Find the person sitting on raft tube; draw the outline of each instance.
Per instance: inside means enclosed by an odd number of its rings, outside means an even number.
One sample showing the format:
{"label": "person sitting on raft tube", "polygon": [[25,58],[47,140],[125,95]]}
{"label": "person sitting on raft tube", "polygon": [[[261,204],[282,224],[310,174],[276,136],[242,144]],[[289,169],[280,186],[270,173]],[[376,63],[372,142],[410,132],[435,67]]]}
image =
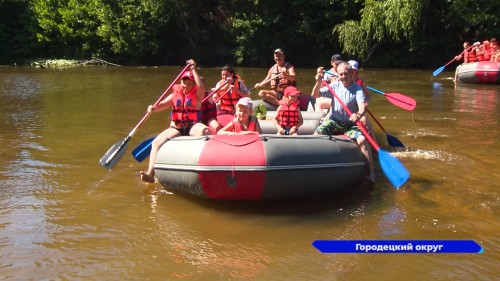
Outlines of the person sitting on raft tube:
{"label": "person sitting on raft tube", "polygon": [[234,135],[257,134],[262,134],[262,132],[258,121],[256,117],[252,116],[253,104],[252,100],[248,97],[244,97],[239,99],[238,103],[236,105],[236,117],[224,127],[218,131],[217,135]]}
{"label": "person sitting on raft tube", "polygon": [[259,83],[255,83],[255,88],[259,88],[265,84],[270,80],[271,90],[261,90],[258,94],[263,100],[276,106],[279,106],[279,102],[283,97],[283,93],[284,89],[288,86],[296,86],[295,79],[296,78],[294,66],[289,63],[285,61],[285,55],[282,49],[279,48],[274,51],[274,59],[276,64],[272,66],[269,70],[267,75],[264,80]]}
{"label": "person sitting on raft tube", "polygon": [[280,102],[280,106],[279,106],[275,115],[273,118],[273,122],[277,129],[277,135],[297,135],[298,128],[303,124],[303,119],[301,111],[297,97],[301,93],[297,88],[292,86],[287,86],[284,91],[284,97]]}
{"label": "person sitting on raft tube", "polygon": [[212,131],[206,126],[200,122],[201,114],[201,103],[205,95],[205,87],[202,80],[196,70],[196,62],[191,59],[186,62],[190,65],[189,70],[182,74],[180,84],[173,85],[172,90],[173,92],[164,99],[158,103],[157,107],[153,109],[153,105],[148,106],[147,113],[157,112],[172,108],[170,127],[163,131],[154,139],[152,143],[148,170],[146,172],[142,171],[140,173],[141,180],[150,183],[154,183],[154,165],[158,150],[164,143],[173,138],[180,136],[185,136],[189,135],[194,136],[211,135]]}
{"label": "person sitting on raft tube", "polygon": [[371,185],[374,183],[375,179],[371,149],[360,129],[356,126],[355,122],[360,120],[365,114],[367,109],[367,99],[362,87],[353,82],[353,70],[351,65],[343,61],[338,67],[339,80],[328,84],[335,92],[339,98],[343,101],[352,113],[349,117],[346,112],[330,91],[328,87],[322,87],[323,74],[324,70],[323,67],[319,67],[315,76],[316,82],[310,95],[315,98],[321,96],[329,96],[332,100],[330,112],[331,112],[330,118],[317,127],[314,134],[317,135],[338,135],[342,134],[350,138],[358,144],[365,157],[369,169],[367,179]]}
{"label": "person sitting on raft tube", "polygon": [[[235,69],[230,65],[226,65],[222,68],[221,75],[221,79],[216,85],[214,89],[219,89],[216,93],[213,94],[213,101],[217,103],[217,116],[226,114],[233,115],[235,114],[235,106],[241,97],[249,97],[250,93],[242,79],[236,73]],[[214,119],[210,120],[208,124],[210,128],[216,132],[222,128],[222,123],[221,125],[215,117]],[[230,79],[228,83],[225,86],[226,79]],[[222,85],[224,85],[223,87],[219,88]]]}

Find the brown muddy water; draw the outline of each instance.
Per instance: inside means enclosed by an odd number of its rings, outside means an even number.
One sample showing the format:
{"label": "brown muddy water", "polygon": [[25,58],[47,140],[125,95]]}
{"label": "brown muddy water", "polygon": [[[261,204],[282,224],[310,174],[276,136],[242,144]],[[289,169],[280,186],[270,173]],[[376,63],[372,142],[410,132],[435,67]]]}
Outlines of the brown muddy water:
{"label": "brown muddy water", "polygon": [[[432,71],[367,69],[360,72],[367,85],[386,92],[398,92],[417,99],[417,108],[410,113],[391,104],[381,95],[372,93],[371,109],[387,131],[405,144],[406,148],[395,149],[387,146],[385,134],[374,124],[378,141],[409,170],[411,177],[401,189],[395,190],[380,171],[374,189],[342,193],[328,198],[260,203],[207,201],[171,193],[159,185],[147,185],[138,180],[138,172],[146,168],[147,162],[137,163],[128,153],[111,172],[102,168],[97,161],[112,144],[125,137],[143,116],[148,105],[155,101],[183,67],[141,68],[137,67],[53,69],[1,67],[0,75],[0,279],[5,280],[402,280],[497,280],[500,275],[500,242],[498,218],[500,213],[500,190],[499,103],[500,86],[470,85],[454,86],[452,69],[432,78]],[[484,248],[483,254],[322,254],[311,245],[317,239],[343,240],[474,240]],[[152,115],[133,137],[128,150],[166,126],[167,114],[159,113]],[[237,68],[250,88],[264,77],[267,69]],[[299,86],[304,91],[310,91],[314,83],[314,69],[297,69]],[[220,77],[220,68],[203,68],[199,70],[208,86],[213,86]]]}

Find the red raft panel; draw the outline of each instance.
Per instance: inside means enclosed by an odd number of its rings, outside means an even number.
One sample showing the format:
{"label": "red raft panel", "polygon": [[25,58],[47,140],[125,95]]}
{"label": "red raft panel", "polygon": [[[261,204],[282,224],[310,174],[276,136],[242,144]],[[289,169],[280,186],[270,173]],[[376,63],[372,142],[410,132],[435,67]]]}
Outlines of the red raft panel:
{"label": "red raft panel", "polygon": [[481,61],[478,62],[463,64],[457,67],[457,77],[459,82],[468,83],[493,84],[500,84],[500,78],[499,74],[500,68],[500,63],[496,62],[488,61]]}

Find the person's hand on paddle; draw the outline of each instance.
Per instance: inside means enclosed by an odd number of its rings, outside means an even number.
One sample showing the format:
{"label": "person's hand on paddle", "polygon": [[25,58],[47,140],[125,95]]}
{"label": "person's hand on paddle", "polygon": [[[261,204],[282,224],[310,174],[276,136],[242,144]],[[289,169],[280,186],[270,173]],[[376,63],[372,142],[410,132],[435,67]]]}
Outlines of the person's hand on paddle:
{"label": "person's hand on paddle", "polygon": [[189,71],[190,70],[194,70],[196,67],[196,62],[192,59],[190,59],[186,61],[186,64],[189,65],[190,65]]}
{"label": "person's hand on paddle", "polygon": [[324,67],[318,67],[317,69],[317,73],[315,77],[316,82],[317,81],[321,81],[321,80],[323,77],[324,71]]}

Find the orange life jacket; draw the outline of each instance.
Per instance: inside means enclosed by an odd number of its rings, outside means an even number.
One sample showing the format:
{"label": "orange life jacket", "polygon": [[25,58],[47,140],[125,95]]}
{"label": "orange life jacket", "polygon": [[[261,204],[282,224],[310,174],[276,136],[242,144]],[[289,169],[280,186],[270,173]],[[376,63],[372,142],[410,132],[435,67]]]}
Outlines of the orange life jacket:
{"label": "orange life jacket", "polygon": [[464,53],[464,63],[471,63],[476,61],[476,56],[474,51],[473,50],[469,50]]}
{"label": "orange life jacket", "polygon": [[[270,81],[272,90],[283,92],[286,87],[289,86],[296,86],[296,85],[295,81],[291,81],[287,79],[283,78],[277,78]],[[280,69],[277,64],[273,67],[275,68],[275,72],[272,73],[273,76],[281,73]],[[285,62],[284,66],[286,70],[287,74],[290,68],[293,67],[290,63],[286,62]]]}
{"label": "orange life jacket", "polygon": [[[218,91],[219,95],[223,95],[220,99],[219,109],[226,111],[231,113],[229,114],[234,114],[235,112],[235,106],[241,97],[240,95],[229,90],[230,84],[228,83]],[[232,85],[237,89],[239,90],[240,88],[239,76],[234,80]],[[225,80],[222,80],[218,83],[222,83],[221,84],[225,82]]]}
{"label": "orange life jacket", "polygon": [[298,124],[299,122],[299,118],[298,114],[297,109],[299,102],[293,103],[289,105],[285,102],[287,101],[282,100],[281,102],[280,100],[280,110],[277,112],[278,116],[278,124],[285,127],[292,127]]}
{"label": "orange life jacket", "polygon": [[[238,122],[238,118],[235,118],[232,120],[233,124],[233,128],[234,132],[238,133],[244,131],[239,121]],[[256,124],[256,120],[253,116],[249,116],[250,120],[249,125],[246,131],[255,131]]]}
{"label": "orange life jacket", "polygon": [[196,106],[197,102],[197,98],[196,93],[197,87],[193,87],[193,88],[189,93],[185,94],[183,93],[180,85],[176,84],[173,88],[172,106],[171,117],[171,121],[175,123],[176,127],[179,126],[182,128],[187,128],[198,122],[201,118],[201,114],[200,110]]}

